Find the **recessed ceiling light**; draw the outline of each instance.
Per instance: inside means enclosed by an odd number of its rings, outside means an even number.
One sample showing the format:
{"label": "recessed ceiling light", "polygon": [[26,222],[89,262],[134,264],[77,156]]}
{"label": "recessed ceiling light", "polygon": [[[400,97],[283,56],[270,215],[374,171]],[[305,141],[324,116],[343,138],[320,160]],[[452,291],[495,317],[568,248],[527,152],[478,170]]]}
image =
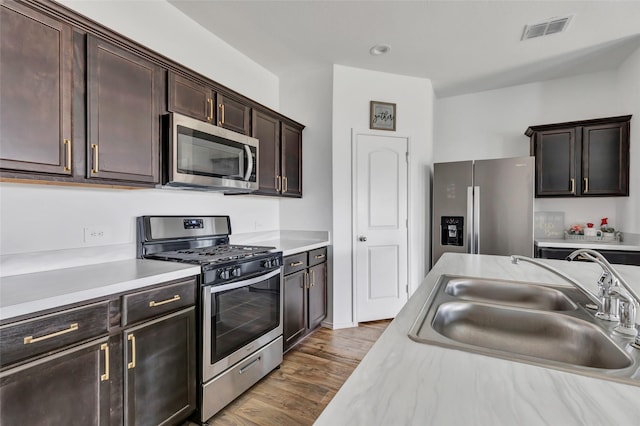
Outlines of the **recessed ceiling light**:
{"label": "recessed ceiling light", "polygon": [[388,53],[391,49],[392,48],[388,45],[380,44],[381,45],[376,45],[374,46],[369,50],[370,54],[376,56]]}

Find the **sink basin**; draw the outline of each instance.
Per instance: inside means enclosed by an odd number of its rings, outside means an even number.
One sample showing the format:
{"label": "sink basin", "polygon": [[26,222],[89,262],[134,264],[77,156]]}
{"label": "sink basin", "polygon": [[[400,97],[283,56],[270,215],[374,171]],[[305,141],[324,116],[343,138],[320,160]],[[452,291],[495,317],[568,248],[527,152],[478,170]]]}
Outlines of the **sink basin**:
{"label": "sink basin", "polygon": [[446,283],[445,292],[450,295],[461,299],[475,301],[496,303],[525,308],[552,311],[568,311],[577,309],[577,305],[563,293],[556,289],[535,284],[514,282],[510,281],[467,278],[452,278]]}
{"label": "sink basin", "polygon": [[471,277],[442,275],[423,307],[409,332],[409,337],[417,342],[485,355],[640,386],[640,350],[631,346],[632,340],[613,331],[616,323],[597,319],[590,307],[591,302],[583,293],[572,287]]}
{"label": "sink basin", "polygon": [[509,353],[516,355],[528,356],[592,368],[618,369],[630,366],[632,361],[600,328],[581,319],[551,313],[529,310],[525,311],[517,309],[487,305],[469,302],[446,302],[438,307],[431,325],[433,330],[454,341],[466,344]]}

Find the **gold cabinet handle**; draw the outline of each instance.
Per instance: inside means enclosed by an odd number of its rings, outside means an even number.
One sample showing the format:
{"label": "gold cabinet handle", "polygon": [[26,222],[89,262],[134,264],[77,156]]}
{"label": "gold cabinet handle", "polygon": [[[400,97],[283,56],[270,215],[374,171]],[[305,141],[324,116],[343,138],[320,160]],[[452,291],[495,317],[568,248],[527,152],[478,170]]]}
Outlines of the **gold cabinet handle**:
{"label": "gold cabinet handle", "polygon": [[286,193],[288,189],[288,178],[285,176],[282,177],[283,184],[283,188],[282,193]]}
{"label": "gold cabinet handle", "polygon": [[105,381],[109,380],[109,368],[110,364],[109,357],[109,347],[107,343],[103,343],[100,347],[101,350],[104,351],[105,355],[105,373],[101,375],[100,379],[101,381]]}
{"label": "gold cabinet handle", "polygon": [[132,360],[127,365],[127,369],[131,369],[135,368],[136,358],[136,343],[134,334],[129,334],[127,338],[131,343],[131,352]]}
{"label": "gold cabinet handle", "polygon": [[181,299],[180,295],[174,295],[172,298],[164,300],[159,302],[151,301],[149,303],[149,307],[154,307],[159,306],[177,301],[181,300]]}
{"label": "gold cabinet handle", "polygon": [[219,106],[221,113],[221,120],[219,121],[219,125],[225,124],[225,108],[224,104],[220,103]]}
{"label": "gold cabinet handle", "polygon": [[587,177],[585,177],[584,180],[585,189],[584,191],[585,193],[589,192],[589,181]]}
{"label": "gold cabinet handle", "polygon": [[45,340],[62,335],[72,332],[77,331],[79,327],[78,323],[72,323],[67,329],[61,330],[50,334],[35,338],[31,336],[24,337],[24,344],[30,344]]}
{"label": "gold cabinet handle", "polygon": [[207,121],[211,121],[213,118],[213,108],[214,110],[213,102],[211,98],[207,98],[207,103],[209,107],[209,111],[207,115]]}
{"label": "gold cabinet handle", "polygon": [[575,194],[575,179],[573,178],[570,179],[571,187],[571,193],[574,194]]}
{"label": "gold cabinet handle", "polygon": [[321,254],[319,255],[315,255],[314,258],[316,259],[320,259],[325,258],[325,254]]}
{"label": "gold cabinet handle", "polygon": [[64,171],[71,171],[72,169],[72,163],[71,165],[72,160],[71,141],[68,139],[64,139],[65,157],[65,162]]}
{"label": "gold cabinet handle", "polygon": [[315,270],[312,270],[311,273],[311,282],[310,287],[314,287],[315,285]]}
{"label": "gold cabinet handle", "polygon": [[281,192],[282,187],[282,183],[281,176],[277,175],[275,179],[276,179],[276,190],[277,192]]}
{"label": "gold cabinet handle", "polygon": [[96,144],[91,144],[91,148],[93,156],[93,166],[91,172],[93,174],[97,174],[99,171],[99,166],[98,162],[99,160],[98,145]]}
{"label": "gold cabinet handle", "polygon": [[296,262],[290,263],[290,266],[293,267],[299,266],[303,264],[303,262],[302,261],[298,261]]}

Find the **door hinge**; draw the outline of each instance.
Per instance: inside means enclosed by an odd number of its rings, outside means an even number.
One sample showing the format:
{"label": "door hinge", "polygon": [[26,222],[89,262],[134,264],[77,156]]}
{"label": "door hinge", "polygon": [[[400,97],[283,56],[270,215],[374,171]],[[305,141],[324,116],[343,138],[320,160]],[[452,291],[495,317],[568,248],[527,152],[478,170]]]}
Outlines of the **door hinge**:
{"label": "door hinge", "polygon": [[409,291],[409,287],[407,283],[406,288],[406,292],[408,295]]}
{"label": "door hinge", "polygon": [[404,153],[406,154],[406,162],[409,163],[409,154],[408,152]]}

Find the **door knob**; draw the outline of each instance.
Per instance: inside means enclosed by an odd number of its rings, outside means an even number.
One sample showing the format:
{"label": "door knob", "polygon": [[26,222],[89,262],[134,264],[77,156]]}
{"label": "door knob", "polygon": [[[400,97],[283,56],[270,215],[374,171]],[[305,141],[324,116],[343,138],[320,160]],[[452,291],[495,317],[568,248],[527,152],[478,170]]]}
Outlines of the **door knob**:
{"label": "door knob", "polygon": [[360,236],[359,239],[359,241],[364,242],[368,241],[367,240],[367,237],[365,236]]}

